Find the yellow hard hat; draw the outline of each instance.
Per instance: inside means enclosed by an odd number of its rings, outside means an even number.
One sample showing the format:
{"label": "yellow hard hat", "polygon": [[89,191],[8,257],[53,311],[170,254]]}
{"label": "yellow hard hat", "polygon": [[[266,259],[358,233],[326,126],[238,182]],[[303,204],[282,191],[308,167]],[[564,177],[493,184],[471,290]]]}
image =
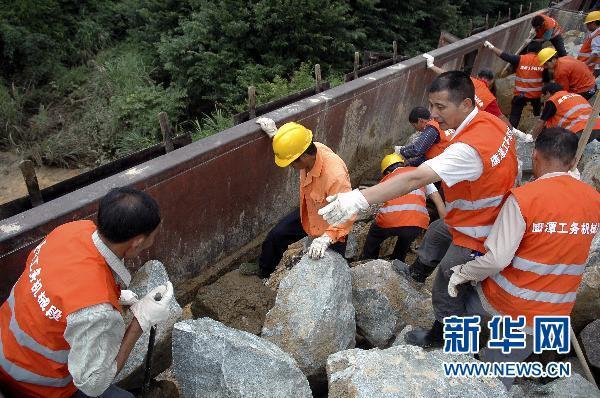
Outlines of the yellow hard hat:
{"label": "yellow hard hat", "polygon": [[591,11],[586,17],[584,21],[584,24],[590,23],[591,22],[600,21],[600,11]]}
{"label": "yellow hard hat", "polygon": [[306,149],[308,148],[312,141],[313,134],[310,130],[299,124],[294,122],[290,122],[281,126],[274,137],[272,144],[275,157],[275,163],[280,167],[286,167],[303,154]]}
{"label": "yellow hard hat", "polygon": [[537,55],[537,57],[540,64],[540,66],[544,64],[555,55],[557,54],[557,50],[551,47],[541,49]]}
{"label": "yellow hard hat", "polygon": [[390,166],[397,163],[402,163],[404,165],[405,161],[404,157],[398,154],[394,153],[387,155],[382,159],[381,164],[381,173],[385,173],[383,172]]}

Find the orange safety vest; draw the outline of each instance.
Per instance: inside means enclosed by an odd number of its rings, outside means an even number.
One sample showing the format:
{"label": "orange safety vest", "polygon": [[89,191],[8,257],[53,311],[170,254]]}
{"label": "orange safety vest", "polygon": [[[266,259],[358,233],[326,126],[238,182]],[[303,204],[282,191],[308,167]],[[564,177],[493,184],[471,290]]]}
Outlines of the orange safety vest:
{"label": "orange safety vest", "polygon": [[539,14],[543,17],[544,21],[542,28],[538,33],[536,30],[536,38],[539,39],[543,38],[545,32],[551,29],[554,29],[551,39],[555,37],[562,33],[562,29],[555,19],[543,14]]}
{"label": "orange safety vest", "polygon": [[[592,54],[592,43],[593,39],[600,35],[600,29],[596,29],[595,31],[586,36],[578,54],[577,59],[585,63],[589,60]],[[587,66],[593,72],[596,66],[596,65],[600,64],[600,57],[594,57],[593,62]]]}
{"label": "orange safety vest", "polygon": [[[585,98],[578,94],[570,93],[566,91],[559,91],[550,97],[549,101],[553,103],[556,108],[556,112],[551,118],[547,120],[545,125],[549,128],[560,127],[571,131],[575,133],[581,132],[584,128],[592,111],[592,107]],[[596,121],[593,129],[600,129],[600,119]]]}
{"label": "orange safety vest", "polygon": [[[600,223],[600,194],[587,184],[565,175],[535,180],[511,191],[517,201],[526,225],[525,233],[511,263],[499,273],[484,280],[480,286],[488,302],[498,313],[516,318],[520,315],[526,316],[528,326],[532,326],[534,316],[566,316],[570,314],[575,303],[576,293],[584,272],[591,243]],[[548,206],[547,198],[552,197],[552,205]]]}
{"label": "orange safety vest", "polygon": [[11,291],[9,298],[0,308],[0,382],[20,397],[70,397],[77,390],[68,369],[69,344],[64,338],[67,316],[83,308],[103,303],[110,303],[120,312],[119,298],[120,290],[108,265],[92,241],[92,235],[96,228],[93,222],[85,220],[68,223],[56,228],[30,253],[23,273]]}
{"label": "orange safety vest", "polygon": [[455,245],[485,253],[484,242],[500,210],[504,196],[514,185],[517,174],[517,157],[512,130],[498,118],[486,112],[478,112],[471,122],[453,138],[452,143],[462,142],[470,146],[478,152],[483,164],[483,171],[481,177],[474,181],[462,181],[450,187],[442,182],[443,191],[445,195],[447,214],[444,221],[449,227]]}
{"label": "orange safety vest", "polygon": [[486,82],[482,80],[475,77],[470,77],[475,87],[475,102],[477,106],[480,110],[485,110],[491,102],[497,99],[491,91],[490,91],[488,86]]}
{"label": "orange safety vest", "polygon": [[584,63],[570,56],[564,56],[557,59],[555,65],[553,75],[554,81],[562,86],[566,91],[574,93],[580,93],[585,92],[594,88],[596,84],[594,75]]}
{"label": "orange safety vest", "polygon": [[426,123],[426,126],[432,127],[436,129],[440,138],[438,142],[433,144],[426,152],[425,155],[426,159],[430,159],[435,157],[442,153],[449,144],[449,138],[445,131],[441,129],[438,122],[433,119]]}
{"label": "orange safety vest", "polygon": [[[409,226],[414,226],[426,229],[429,224],[429,214],[426,207],[426,191],[423,186],[407,194],[386,202],[380,209],[376,216],[376,221],[377,225],[383,228],[391,228]],[[381,182],[398,175],[416,169],[416,167],[403,167],[396,169],[391,173],[383,177]]]}
{"label": "orange safety vest", "polygon": [[516,71],[514,96],[518,96],[523,93],[526,98],[541,98],[543,83],[543,76],[544,67],[539,65],[537,54],[533,53],[522,55],[520,57],[518,66]]}

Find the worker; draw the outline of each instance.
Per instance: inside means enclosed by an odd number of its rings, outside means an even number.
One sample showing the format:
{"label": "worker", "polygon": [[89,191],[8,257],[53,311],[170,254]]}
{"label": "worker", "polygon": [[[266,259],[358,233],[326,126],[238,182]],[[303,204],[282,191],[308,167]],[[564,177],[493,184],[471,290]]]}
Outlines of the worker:
{"label": "worker", "polygon": [[587,32],[583,43],[579,51],[577,59],[585,63],[597,78],[600,74],[600,11],[592,11],[585,17],[584,24],[588,32]]}
{"label": "worker", "polygon": [[588,100],[596,93],[596,86],[595,77],[589,69],[586,64],[570,56],[557,57],[557,51],[553,48],[549,47],[541,50],[538,54],[539,63],[551,72],[554,81],[562,86],[567,92],[579,94]]}
{"label": "worker", "polygon": [[[506,355],[500,350],[483,349],[479,359],[490,362],[521,362],[533,352],[532,335],[534,316],[569,316],[575,303],[577,290],[582,278],[591,244],[600,224],[600,195],[593,187],[570,176],[567,172],[575,165],[578,140],[576,136],[561,128],[545,129],[537,138],[533,155],[533,172],[536,180],[511,190],[485,242],[486,254],[451,268],[451,274],[440,276],[448,281],[448,295],[461,303],[451,315],[462,316],[479,315],[483,317],[493,315],[511,316],[515,320],[520,316],[525,316],[527,337],[525,349],[517,349]],[[513,379],[508,378],[501,380],[509,389]],[[550,196],[553,204],[547,203]]]}
{"label": "worker", "polygon": [[418,252],[418,259],[405,272],[412,278],[421,282],[439,265],[439,270],[433,284],[432,294],[434,303],[442,303],[434,314],[436,319],[430,331],[416,331],[407,335],[411,342],[421,345],[425,344],[442,332],[444,317],[456,311],[455,304],[460,304],[459,300],[447,300],[447,279],[443,274],[450,268],[468,261],[486,250],[483,245],[500,209],[505,194],[514,186],[517,175],[517,158],[512,130],[498,118],[475,107],[473,83],[466,73],[458,71],[444,72],[436,78],[429,89],[429,102],[433,118],[439,122],[441,129],[455,129],[449,146],[439,155],[425,162],[417,168],[390,178],[383,182],[368,188],[335,195],[327,199],[330,203],[319,211],[326,221],[334,225],[346,222],[362,209],[367,209],[370,204],[381,203],[406,194],[418,188],[441,180],[446,202],[446,217],[431,223]]}
{"label": "worker", "polygon": [[[139,337],[153,325],[168,320],[169,304],[173,296],[172,284],[155,288],[140,300],[130,291],[121,291],[121,286],[127,287],[132,278],[122,258],[133,258],[153,245],[161,219],[157,203],[146,193],[129,188],[114,188],[100,200],[96,226],[93,221],[85,220],[63,224],[49,233],[28,256],[24,272],[13,287],[7,300],[0,308],[0,384],[2,389],[16,397],[76,397],[99,396],[107,398],[135,397],[134,395],[111,384],[122,368]],[[134,317],[126,330],[121,305],[129,305]],[[156,301],[157,292],[163,296]]]}
{"label": "worker", "polygon": [[434,157],[443,151],[448,141],[449,133],[440,129],[438,122],[431,118],[430,111],[420,105],[411,110],[409,117],[409,122],[416,130],[421,132],[414,142],[405,146],[394,146],[395,153],[406,159],[406,166],[418,166],[426,160]]}
{"label": "worker", "polygon": [[[407,253],[413,241],[424,231],[429,227],[429,215],[426,205],[426,197],[432,200],[441,218],[445,217],[445,205],[434,184],[429,184],[407,194],[386,202],[379,210],[374,223],[372,223],[368,233],[362,255],[363,259],[375,259],[379,257],[380,246],[385,239],[392,237],[397,237],[397,241],[391,258],[404,262]],[[414,170],[416,167],[406,166],[404,158],[395,152],[384,157],[381,162],[382,182],[394,176]]]}
{"label": "worker", "polygon": [[532,105],[534,116],[539,116],[541,111],[541,100],[544,68],[540,66],[537,54],[542,48],[540,42],[533,41],[528,45],[526,54],[522,55],[518,55],[510,54],[496,47],[488,41],[484,41],[484,47],[490,49],[499,57],[515,67],[515,80],[514,95],[511,104],[511,112],[509,118],[509,122],[513,127],[518,128],[524,107],[529,103]]}
{"label": "worker", "polygon": [[[543,96],[550,96],[545,102],[544,108],[540,119],[533,128],[533,136],[538,136],[544,128],[560,127],[575,133],[580,137],[592,112],[592,107],[587,100],[580,95],[565,91],[561,85],[557,83],[552,82],[543,86]],[[597,119],[594,126],[588,142],[598,139],[600,141],[600,119]]]}
{"label": "worker", "polygon": [[542,44],[549,40],[558,53],[558,57],[562,57],[567,55],[564,44],[561,28],[555,19],[544,14],[540,14],[532,18],[531,25],[532,23],[532,31],[535,35],[532,41],[536,41]]}
{"label": "worker", "polygon": [[256,121],[271,139],[276,163],[279,167],[291,166],[300,172],[300,206],[282,219],[268,234],[263,244],[258,262],[244,263],[240,265],[240,273],[244,275],[257,275],[262,278],[267,278],[275,269],[289,245],[307,236],[312,240],[308,249],[308,255],[314,259],[323,258],[327,247],[344,256],[346,247],[346,238],[352,226],[352,220],[340,226],[329,225],[316,212],[327,203],[325,197],[352,190],[347,168],[343,160],[324,144],[313,142],[312,131],[297,123],[291,122],[285,124],[278,129],[272,119],[261,117]]}
{"label": "worker", "polygon": [[[491,114],[499,118],[508,124],[508,120],[502,113],[498,105],[495,95],[489,90],[489,83],[487,79],[483,79],[471,76],[470,78],[475,88],[475,103],[478,108]],[[431,55],[427,54],[423,54],[427,61],[427,68],[431,70],[438,75],[439,75],[445,72],[442,68],[435,66]]]}

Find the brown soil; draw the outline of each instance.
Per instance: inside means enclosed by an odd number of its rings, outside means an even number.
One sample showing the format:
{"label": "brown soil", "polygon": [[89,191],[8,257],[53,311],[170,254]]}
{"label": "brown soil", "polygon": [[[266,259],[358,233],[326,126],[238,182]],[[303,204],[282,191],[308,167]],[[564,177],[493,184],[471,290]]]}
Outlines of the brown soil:
{"label": "brown soil", "polygon": [[241,275],[237,269],[225,275],[212,284],[200,288],[191,308],[194,318],[209,317],[219,321],[230,327],[259,335],[262,329],[266,314],[274,305],[276,293],[268,287],[264,285],[258,277]]}
{"label": "brown soil", "polygon": [[[22,160],[20,156],[12,152],[0,152],[0,204],[5,203],[10,201],[27,195],[27,190],[19,166],[20,161]],[[66,169],[42,166],[36,168],[37,179],[41,189],[51,186],[57,183],[87,171],[86,169]]]}

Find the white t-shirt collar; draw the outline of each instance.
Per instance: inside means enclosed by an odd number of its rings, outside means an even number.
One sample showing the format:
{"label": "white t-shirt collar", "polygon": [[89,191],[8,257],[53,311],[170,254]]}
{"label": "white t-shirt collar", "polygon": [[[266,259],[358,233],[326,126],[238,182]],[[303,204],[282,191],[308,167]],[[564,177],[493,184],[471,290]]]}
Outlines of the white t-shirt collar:
{"label": "white t-shirt collar", "polygon": [[128,287],[130,283],[132,278],[130,273],[125,266],[124,261],[116,256],[105,243],[101,240],[97,230],[92,235],[92,239],[94,244],[98,250],[100,254],[104,257],[107,263],[114,273],[119,277],[126,287]]}

